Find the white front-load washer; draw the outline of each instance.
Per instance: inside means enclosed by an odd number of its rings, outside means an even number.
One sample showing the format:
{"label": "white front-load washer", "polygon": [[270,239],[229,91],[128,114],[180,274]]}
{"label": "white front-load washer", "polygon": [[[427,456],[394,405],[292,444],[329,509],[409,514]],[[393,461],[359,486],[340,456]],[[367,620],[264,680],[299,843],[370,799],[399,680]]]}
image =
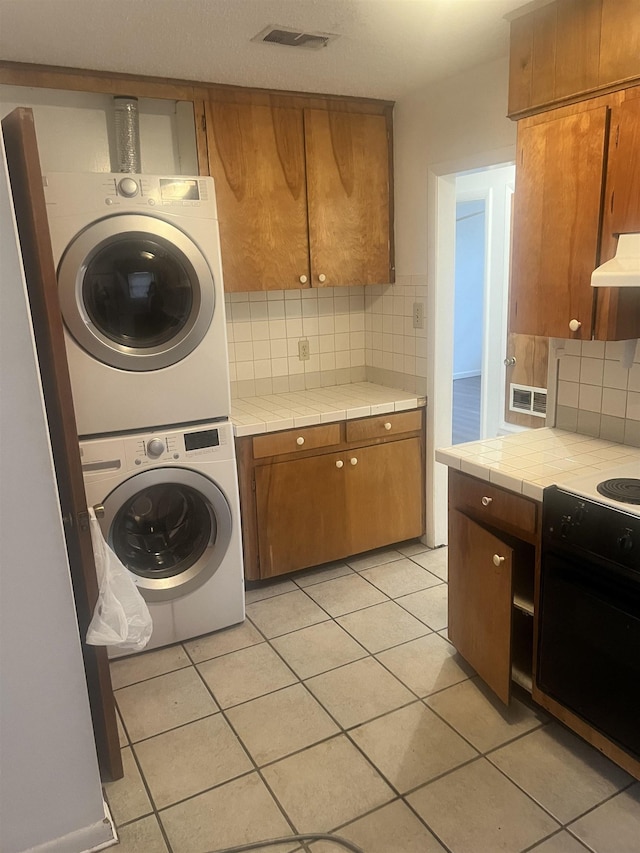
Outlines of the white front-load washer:
{"label": "white front-load washer", "polygon": [[[96,510],[105,539],[127,569],[147,603],[154,623],[149,649],[185,640],[244,621],[244,584],[238,487],[232,426],[227,420],[178,429],[158,430],[81,441],[80,448],[87,500]],[[113,658],[120,653],[111,649]]]}
{"label": "white front-load washer", "polygon": [[78,434],[87,436],[224,418],[230,415],[229,376],[221,261],[214,184],[212,178],[98,173],[49,173],[44,175],[45,195],[61,307]]}

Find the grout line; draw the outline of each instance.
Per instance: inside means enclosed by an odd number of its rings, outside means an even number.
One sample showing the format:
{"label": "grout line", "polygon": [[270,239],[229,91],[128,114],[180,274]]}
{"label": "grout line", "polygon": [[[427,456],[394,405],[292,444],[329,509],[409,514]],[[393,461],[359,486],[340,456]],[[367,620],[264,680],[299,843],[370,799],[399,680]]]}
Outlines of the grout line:
{"label": "grout line", "polygon": [[[313,623],[275,637],[268,638],[260,628],[248,617],[249,622],[273,652],[288,668],[296,679],[293,684],[283,686],[257,697],[252,698],[227,708],[220,708],[216,711],[167,730],[171,731],[181,728],[218,713],[222,714],[223,718],[237,739],[239,744],[246,754],[253,768],[247,771],[167,806],[160,810],[157,809],[134,749],[137,744],[162,735],[164,731],[132,743],[123,717],[118,708],[121,722],[128,741],[121,749],[130,748],[152,807],[152,812],[135,818],[129,821],[118,824],[118,828],[127,826],[137,821],[144,819],[152,814],[155,816],[169,852],[173,853],[160,816],[161,812],[236,780],[256,772],[288,824],[292,827],[292,831],[296,833],[296,828],[285,809],[267,783],[262,770],[336,738],[344,736],[350,744],[354,746],[376,773],[397,795],[391,800],[329,831],[336,832],[363,819],[396,801],[402,802],[438,841],[448,853],[454,853],[444,843],[429,825],[415,810],[407,800],[411,794],[475,762],[485,759],[530,800],[559,824],[558,829],[545,838],[539,839],[522,853],[532,851],[544,841],[557,835],[564,829],[571,833],[571,837],[575,838],[576,842],[582,845],[581,841],[572,834],[568,826],[593,811],[634,785],[636,780],[632,780],[624,786],[580,815],[571,819],[568,824],[563,824],[547,809],[539,803],[523,788],[492,762],[490,756],[505,746],[512,744],[551,724],[552,720],[548,719],[504,742],[482,752],[462,734],[446,719],[427,703],[430,697],[438,695],[459,685],[468,680],[479,681],[478,676],[466,676],[460,681],[430,693],[425,696],[420,696],[392,671],[379,660],[376,656],[387,651],[416,641],[432,634],[441,635],[435,631],[423,620],[408,611],[394,598],[385,593],[365,578],[362,578],[384,595],[387,600],[395,603],[429,629],[429,633],[402,642],[376,652],[371,652],[362,645],[355,636],[340,624],[337,620],[352,613],[356,613],[386,603],[385,601],[363,607],[335,617],[327,613],[328,618],[318,623]],[[412,705],[419,701],[442,721],[457,735],[479,754],[466,761],[402,794],[389,781],[382,772],[351,737],[351,733],[356,729],[383,718]],[[337,726],[338,731],[313,743],[259,766],[252,756],[250,751],[232,724],[226,713],[232,709],[285,690],[298,684],[301,685],[318,705]],[[306,682],[314,678],[345,667],[357,662],[371,658],[379,664],[415,697],[397,708],[386,711],[372,718],[345,728],[312,692]],[[291,635],[317,625],[321,625],[331,621],[361,647],[365,654],[354,661],[349,661],[331,669],[302,678],[292,668],[286,660],[272,644],[272,641]],[[263,644],[261,641],[201,661],[195,662],[185,647],[182,647],[191,663],[150,678],[156,678],[176,672],[191,666],[195,669],[208,692],[219,707],[213,690],[206,682],[198,669],[199,665]],[[322,610],[325,609],[306,592],[306,588],[297,587],[302,591]],[[124,687],[117,689],[123,690],[134,685],[150,680],[145,678]],[[301,847],[295,849],[300,852],[304,851],[309,852],[307,843],[303,843]],[[337,577],[318,582],[323,583],[341,579]],[[259,601],[265,601],[286,593],[281,593],[277,596],[271,596]],[[535,713],[539,709],[530,707],[525,703],[526,707]],[[354,574],[361,573],[349,567]],[[399,598],[413,593],[403,593]],[[424,566],[420,566],[423,570],[428,571]],[[435,587],[431,586],[424,589],[430,589]],[[316,583],[309,586],[317,586]]]}

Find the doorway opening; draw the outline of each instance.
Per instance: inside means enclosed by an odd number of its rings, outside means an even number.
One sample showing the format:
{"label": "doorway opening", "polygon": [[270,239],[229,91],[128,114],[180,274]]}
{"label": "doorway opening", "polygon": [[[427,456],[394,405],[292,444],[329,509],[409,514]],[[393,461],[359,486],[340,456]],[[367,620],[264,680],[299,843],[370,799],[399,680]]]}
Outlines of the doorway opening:
{"label": "doorway opening", "polygon": [[[454,328],[465,325],[481,338],[479,359],[473,368],[479,388],[479,414],[475,414],[476,434],[462,440],[489,438],[517,429],[505,421],[505,365],[507,330],[511,203],[515,181],[515,166],[509,160],[514,152],[510,148],[488,154],[486,159],[462,170],[468,164],[444,164],[430,173],[429,192],[434,218],[430,234],[431,255],[429,269],[434,286],[429,290],[429,345],[430,367],[428,390],[430,405],[428,444],[430,451],[453,444],[454,382]],[[458,300],[460,318],[456,321],[456,237],[457,206],[472,202],[482,203],[466,209],[462,216],[484,209],[484,229],[477,227],[479,244],[484,247],[484,260],[475,285],[474,302],[461,294]],[[429,457],[427,468],[427,487],[432,498],[427,521],[427,543],[433,547],[447,542],[447,469]],[[466,261],[471,252],[459,246],[458,250]],[[481,225],[480,216],[461,221]],[[458,365],[458,373],[466,372]]]}
{"label": "doorway opening", "polygon": [[480,415],[482,391],[482,351],[484,310],[486,203],[485,198],[467,201],[456,200],[454,320],[453,341],[452,445],[479,439],[481,435]]}
{"label": "doorway opening", "polygon": [[508,164],[455,175],[455,228],[453,337],[452,392],[452,444],[492,437],[511,430],[511,425],[505,422],[505,381],[504,360],[506,351],[511,217],[511,201],[515,179],[515,165]]}

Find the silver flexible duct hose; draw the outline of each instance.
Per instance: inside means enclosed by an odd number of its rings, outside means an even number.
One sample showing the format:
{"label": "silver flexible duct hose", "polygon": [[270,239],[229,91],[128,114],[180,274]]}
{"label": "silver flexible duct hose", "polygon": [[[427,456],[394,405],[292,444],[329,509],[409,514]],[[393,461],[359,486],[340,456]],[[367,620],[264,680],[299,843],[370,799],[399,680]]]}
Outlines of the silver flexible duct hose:
{"label": "silver flexible duct hose", "polygon": [[117,171],[128,173],[141,173],[141,167],[139,126],[138,105],[137,98],[120,96],[114,96],[117,167]]}

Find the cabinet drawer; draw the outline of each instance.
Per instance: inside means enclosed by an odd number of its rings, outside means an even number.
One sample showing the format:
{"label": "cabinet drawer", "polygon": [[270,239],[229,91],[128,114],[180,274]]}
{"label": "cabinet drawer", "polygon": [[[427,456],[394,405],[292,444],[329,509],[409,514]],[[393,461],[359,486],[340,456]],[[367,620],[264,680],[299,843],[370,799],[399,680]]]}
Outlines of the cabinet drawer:
{"label": "cabinet drawer", "polygon": [[422,425],[422,413],[421,409],[395,413],[363,419],[346,421],[346,440],[351,442],[381,438],[396,434],[420,430]]}
{"label": "cabinet drawer", "polygon": [[257,459],[277,455],[322,448],[340,444],[341,438],[340,423],[334,423],[315,427],[307,427],[297,430],[290,430],[253,437],[253,458]]}
{"label": "cabinet drawer", "polygon": [[449,505],[451,509],[460,510],[487,524],[525,534],[531,537],[536,534],[538,521],[539,503],[486,482],[450,469],[449,484]]}

